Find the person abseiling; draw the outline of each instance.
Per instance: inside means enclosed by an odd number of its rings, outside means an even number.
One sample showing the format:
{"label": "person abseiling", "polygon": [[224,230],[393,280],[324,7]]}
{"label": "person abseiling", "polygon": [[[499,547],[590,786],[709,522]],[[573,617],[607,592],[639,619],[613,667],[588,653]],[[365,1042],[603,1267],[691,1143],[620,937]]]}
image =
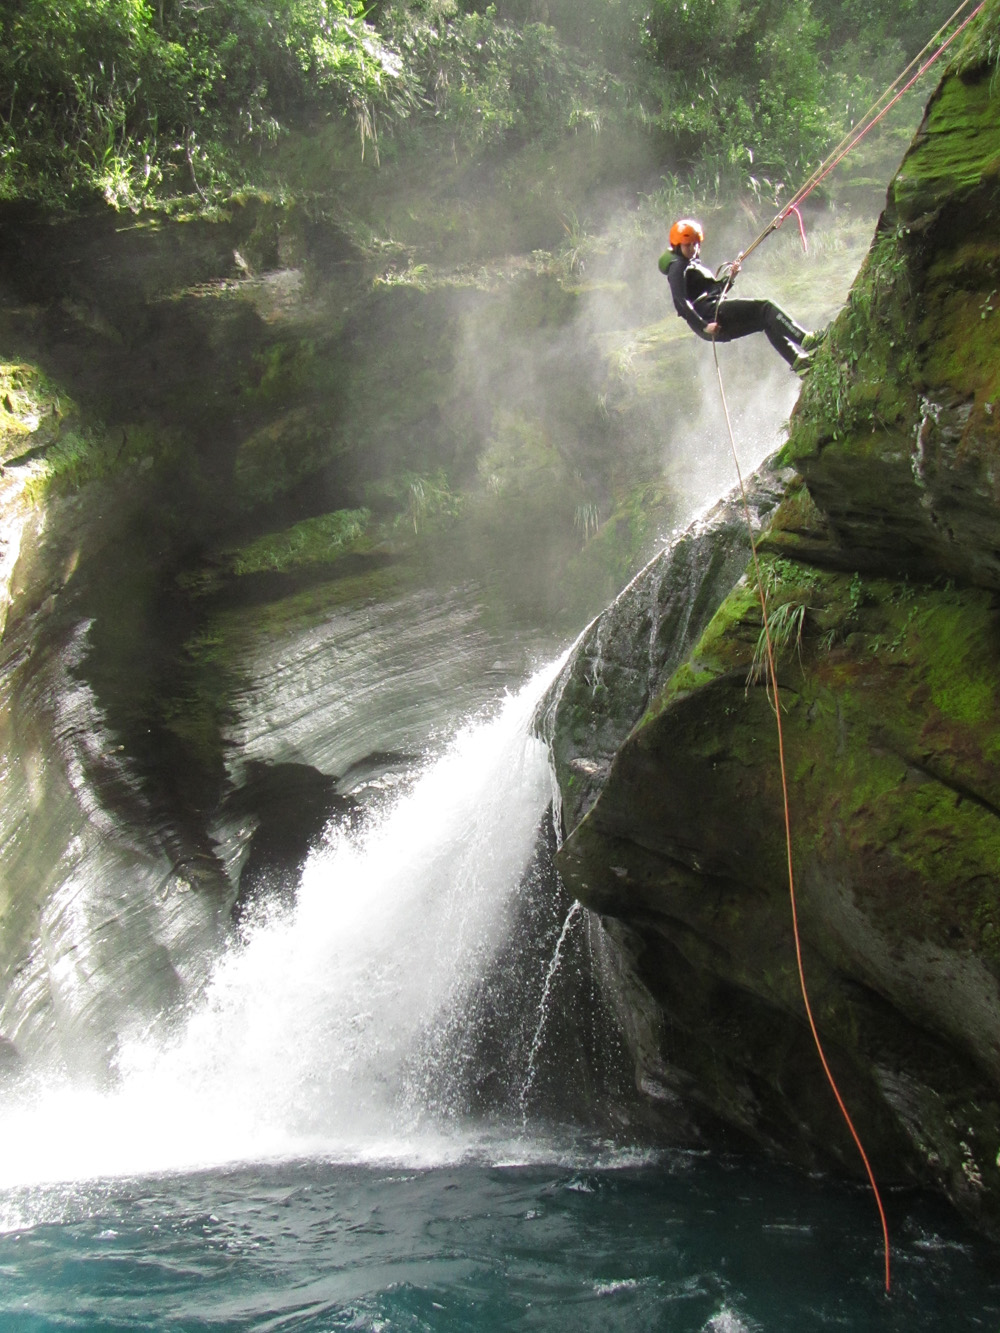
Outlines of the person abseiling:
{"label": "person abseiling", "polygon": [[698,261],[705,230],[697,220],[682,219],[672,224],[669,235],[670,248],[659,259],[659,270],[667,276],[676,310],[700,338],[725,342],[763,331],[773,346],[798,374],[809,367],[811,350],[819,340],[819,335],[803,329],[775,303],[765,298],[721,298],[739,270],[738,265],[733,266],[728,280],[719,278]]}

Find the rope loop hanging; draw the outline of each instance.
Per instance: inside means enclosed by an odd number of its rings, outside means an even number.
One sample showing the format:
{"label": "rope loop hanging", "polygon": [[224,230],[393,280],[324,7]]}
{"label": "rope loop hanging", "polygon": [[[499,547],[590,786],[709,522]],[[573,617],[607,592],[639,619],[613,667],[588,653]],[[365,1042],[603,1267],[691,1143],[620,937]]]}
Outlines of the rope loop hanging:
{"label": "rope loop hanging", "polygon": [[841,140],[769,224],[736,259],[739,266],[767,237],[779,228],[793,211],[798,217],[801,237],[805,246],[805,234],[799,206],[854,148],[866,137],[891,109],[940,57],[984,8],[988,0],[982,0],[934,50],[932,55],[924,59],[973,1],[963,0],[958,8],[938,30],[919,53]]}

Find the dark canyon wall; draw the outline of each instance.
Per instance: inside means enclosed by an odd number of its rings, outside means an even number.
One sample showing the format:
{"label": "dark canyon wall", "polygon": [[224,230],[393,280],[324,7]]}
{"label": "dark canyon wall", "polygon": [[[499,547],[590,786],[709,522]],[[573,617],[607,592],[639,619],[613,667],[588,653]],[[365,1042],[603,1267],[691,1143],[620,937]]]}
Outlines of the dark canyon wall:
{"label": "dark canyon wall", "polygon": [[[801,934],[812,1002],[833,1068],[880,1177],[933,1183],[986,1228],[1000,1229],[1000,485],[1000,97],[997,85],[998,14],[994,6],[944,77],[893,183],[867,259],[807,378],[778,464],[793,470],[759,543],[778,660]],[[812,1047],[799,990],[791,925],[775,721],[760,662],[761,614],[751,574],[731,582],[695,641],[650,689],[591,703],[590,730],[580,702],[599,679],[614,694],[624,674],[646,673],[650,639],[642,582],[592,630],[550,719],[568,818],[558,864],[571,890],[603,916],[631,959],[645,1018],[634,1040],[640,1083],[659,1098],[665,1122],[676,1097],[702,1106],[706,1125],[726,1124],[730,1143],[758,1143],[803,1161],[861,1169]],[[631,617],[637,632],[595,671],[593,645]],[[662,557],[659,584],[676,577],[687,559],[685,543]]]}

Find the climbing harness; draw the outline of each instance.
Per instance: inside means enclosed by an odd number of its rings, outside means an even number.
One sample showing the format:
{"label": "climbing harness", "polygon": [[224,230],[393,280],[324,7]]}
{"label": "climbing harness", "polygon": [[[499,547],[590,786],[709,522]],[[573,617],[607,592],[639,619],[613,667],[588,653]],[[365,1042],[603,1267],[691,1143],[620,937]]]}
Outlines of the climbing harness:
{"label": "climbing harness", "polygon": [[[713,332],[713,353],[722,404],[746,522],[763,624],[767,666],[776,726],[783,806],[790,908],[799,983],[807,1021],[825,1076],[863,1164],[878,1211],[882,1231],[884,1254],[884,1282],[887,1295],[891,1289],[891,1246],[885,1210],[872,1167],[829,1064],[814,1017],[807,986],[798,920],[789,794],[782,722],[781,701],[765,592],[755,537],[718,355],[718,342]],[[939,46],[929,58],[925,58],[947,29],[955,22],[972,1],[965,0],[900,76],[825,159],[767,227],[735,260],[721,267],[717,275],[722,283],[716,307],[716,325],[720,307],[745,259],[794,212],[804,249],[808,249],[800,205],[828,174],[849,154],[982,10],[987,0],[983,0]]]}

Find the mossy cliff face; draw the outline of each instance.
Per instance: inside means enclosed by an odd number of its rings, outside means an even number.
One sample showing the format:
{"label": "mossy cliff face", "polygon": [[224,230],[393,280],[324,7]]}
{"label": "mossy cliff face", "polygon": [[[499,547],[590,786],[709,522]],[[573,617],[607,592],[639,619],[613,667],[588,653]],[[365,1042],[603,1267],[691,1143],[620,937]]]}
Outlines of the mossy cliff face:
{"label": "mossy cliff face", "polygon": [[[937,1187],[987,1230],[1000,1231],[1000,627],[995,595],[1000,579],[1000,104],[994,65],[999,10],[995,5],[932,99],[923,125],[896,178],[868,260],[808,377],[781,460],[798,471],[760,543],[761,569],[777,653],[799,927],[812,1007],[835,1075],[880,1180],[909,1179]],[[636,988],[654,998],[656,1019],[636,1030],[638,1080],[668,1108],[677,1096],[702,1108],[706,1127],[724,1122],[735,1143],[754,1142],[803,1162],[860,1166],[811,1043],[796,969],[773,697],[762,681],[760,604],[752,570],[723,601],[694,648],[634,721],[588,814],[569,828],[558,860],[571,891],[604,916],[632,962]],[[555,715],[556,746],[574,719]]]}
{"label": "mossy cliff face", "polygon": [[826,515],[850,565],[902,569],[930,579],[942,573],[983,586],[1000,587],[1000,474],[996,471],[1000,446],[1000,249],[996,240],[1000,201],[1000,120],[995,69],[989,62],[975,63],[945,79],[931,100],[921,128],[892,185],[871,252],[804,391],[785,456],[806,478],[811,496]]}

